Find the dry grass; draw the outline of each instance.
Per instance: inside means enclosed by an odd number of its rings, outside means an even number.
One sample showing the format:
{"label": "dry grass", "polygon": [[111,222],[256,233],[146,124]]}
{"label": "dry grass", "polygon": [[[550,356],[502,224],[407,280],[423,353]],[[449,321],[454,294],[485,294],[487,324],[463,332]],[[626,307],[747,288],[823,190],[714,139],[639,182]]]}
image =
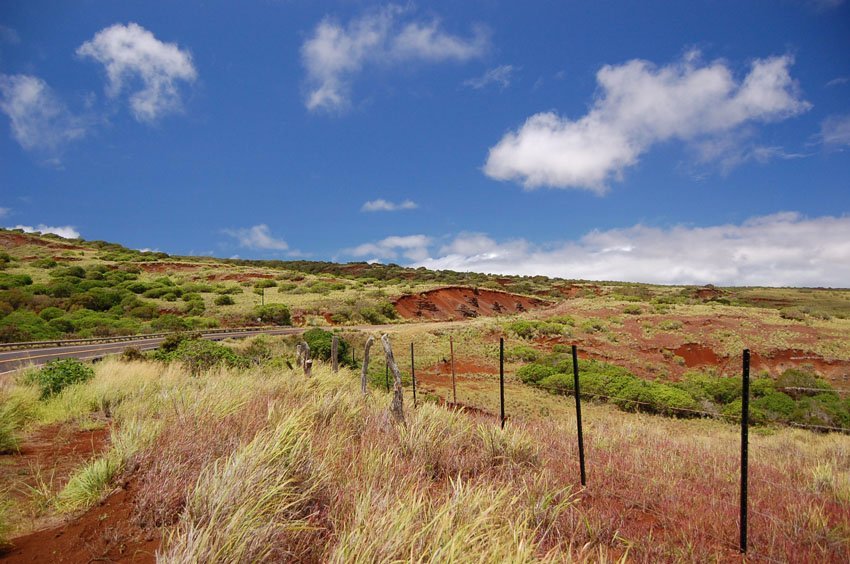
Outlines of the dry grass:
{"label": "dry grass", "polygon": [[[145,527],[162,527],[164,542],[158,557],[164,561],[299,561],[303,562],[446,561],[603,561],[627,558],[642,561],[717,561],[737,558],[738,435],[735,427],[709,420],[677,420],[622,412],[604,405],[585,405],[588,487],[579,487],[575,422],[570,398],[559,398],[510,383],[509,423],[503,432],[488,415],[451,411],[430,403],[413,410],[406,395],[407,425],[394,425],[388,414],[389,396],[376,390],[368,397],[360,396],[358,375],[345,369],[335,375],[319,363],[309,381],[299,372],[258,367],[246,370],[215,370],[193,377],[177,366],[106,361],[98,366],[95,380],[66,391],[35,411],[51,422],[109,409],[114,421],[111,448],[100,460],[117,462],[119,470],[96,460],[78,474],[84,504],[100,498],[119,474],[134,482],[136,520]],[[751,435],[750,516],[751,558],[776,560],[843,561],[850,559],[850,437],[785,430]],[[481,381],[481,402],[491,402],[496,388],[488,389],[492,379]],[[425,351],[427,340],[422,338],[423,363],[441,356],[443,350]],[[115,477],[102,480],[104,465]]]}

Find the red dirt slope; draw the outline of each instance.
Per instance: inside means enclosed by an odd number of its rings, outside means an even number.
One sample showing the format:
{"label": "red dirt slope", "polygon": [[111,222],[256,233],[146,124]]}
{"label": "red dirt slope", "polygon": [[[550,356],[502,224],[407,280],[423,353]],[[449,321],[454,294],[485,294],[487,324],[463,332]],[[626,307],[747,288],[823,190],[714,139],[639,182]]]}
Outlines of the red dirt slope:
{"label": "red dirt slope", "polygon": [[545,301],[535,298],[499,291],[461,287],[445,287],[417,294],[402,296],[394,304],[396,309],[402,317],[410,319],[449,320],[460,320],[474,317],[516,313],[538,308],[547,305]]}

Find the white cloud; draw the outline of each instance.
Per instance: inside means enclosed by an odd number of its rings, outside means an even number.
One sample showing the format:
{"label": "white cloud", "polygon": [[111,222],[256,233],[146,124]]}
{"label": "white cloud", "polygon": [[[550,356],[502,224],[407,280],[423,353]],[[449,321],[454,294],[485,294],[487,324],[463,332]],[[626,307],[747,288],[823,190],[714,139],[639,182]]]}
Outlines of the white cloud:
{"label": "white cloud", "polygon": [[107,93],[111,97],[116,97],[125,89],[134,88],[129,84],[134,78],[141,81],[141,88],[130,94],[130,108],[138,121],[152,122],[167,113],[178,111],[183,107],[178,86],[179,81],[192,82],[197,78],[197,72],[193,64],[191,54],[174,44],[160,41],[149,31],[134,22],[127,25],[116,24],[100,31],[89,41],[82,44],[76,51],[79,57],[90,57],[104,65],[108,79]]}
{"label": "white cloud", "polygon": [[462,84],[474,89],[482,89],[492,84],[497,84],[502,89],[506,88],[511,84],[512,75],[516,68],[511,65],[501,65],[488,70],[481,76],[468,79]]}
{"label": "white cloud", "polygon": [[401,255],[412,261],[419,261],[428,259],[428,247],[431,243],[431,239],[424,235],[412,235],[408,236],[391,236],[374,243],[366,243],[350,249],[342,250],[343,254],[359,257],[369,256],[373,262],[379,259],[396,259]]}
{"label": "white cloud", "polygon": [[501,274],[540,275],[593,280],[613,280],[668,284],[694,284],[846,287],[850,278],[850,216],[806,218],[796,213],[787,212],[752,218],[744,223],[702,227],[679,226],[660,228],[638,225],[629,228],[590,232],[578,240],[542,246],[521,239],[499,242],[481,234],[461,234],[439,250],[439,256],[415,262],[414,266]]}
{"label": "white cloud", "polygon": [[25,150],[57,153],[66,142],[83,137],[86,131],[83,121],[72,115],[43,80],[35,76],[27,75],[0,75],[0,110],[9,117],[13,137]]}
{"label": "white cloud", "polygon": [[489,46],[488,35],[483,28],[475,29],[472,37],[466,38],[452,35],[442,30],[438,21],[414,21],[402,22],[406,10],[396,6],[391,6],[353,20],[344,25],[327,18],[320,22],[301,48],[302,61],[307,71],[308,93],[305,106],[311,110],[342,111],[348,107],[352,79],[367,65],[393,66],[416,61],[430,62],[463,61],[482,56]]}
{"label": "white cloud", "polygon": [[843,115],[831,116],[822,122],[820,136],[822,141],[825,145],[834,147],[845,146],[850,146],[850,114]]}
{"label": "white cloud", "polygon": [[74,226],[48,226],[43,224],[39,224],[35,226],[17,225],[8,229],[18,229],[28,233],[54,234],[64,238],[71,239],[80,238],[80,234]]}
{"label": "white cloud", "polygon": [[826,85],[828,87],[839,86],[850,82],[850,77],[845,76],[841,76],[827,82]]}
{"label": "white cloud", "polygon": [[284,240],[276,238],[271,234],[269,227],[265,224],[260,224],[247,228],[227,229],[222,232],[236,239],[240,246],[252,249],[265,250],[274,250],[285,251],[289,249],[289,245]]}
{"label": "white cloud", "polygon": [[381,199],[375,199],[377,200],[368,201],[363,204],[361,211],[367,212],[386,211],[412,210],[418,208],[418,204],[410,200],[405,200],[400,203],[396,203]]}
{"label": "white cloud", "polygon": [[11,212],[11,208],[0,207],[0,219],[1,219],[7,216]]}
{"label": "white cloud", "polygon": [[697,52],[690,52],[681,61],[660,68],[644,60],[632,60],[620,65],[606,65],[596,73],[600,92],[587,114],[573,121],[550,111],[533,115],[517,130],[506,134],[490,151],[484,169],[485,174],[495,179],[521,181],[527,189],[545,186],[561,188],[579,188],[604,193],[608,181],[621,179],[625,169],[636,164],[641,156],[655,144],[672,140],[698,143],[736,133],[746,124],[781,120],[807,110],[811,105],[799,97],[797,85],[788,72],[794,58],[788,55],[752,61],[749,73],[738,83],[725,63],[718,61],[702,65]]}

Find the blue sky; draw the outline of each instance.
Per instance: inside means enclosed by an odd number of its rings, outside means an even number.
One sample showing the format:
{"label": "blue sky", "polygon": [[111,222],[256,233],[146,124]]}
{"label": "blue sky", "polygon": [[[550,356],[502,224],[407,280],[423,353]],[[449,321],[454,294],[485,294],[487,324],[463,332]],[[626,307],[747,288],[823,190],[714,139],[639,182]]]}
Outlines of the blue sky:
{"label": "blue sky", "polygon": [[4,2],[0,15],[0,224],[120,242],[130,247],[226,257],[378,261],[462,270],[672,283],[848,286],[850,267],[850,4],[839,0],[756,2],[504,2],[492,1],[409,3],[274,1],[235,4],[228,2]]}

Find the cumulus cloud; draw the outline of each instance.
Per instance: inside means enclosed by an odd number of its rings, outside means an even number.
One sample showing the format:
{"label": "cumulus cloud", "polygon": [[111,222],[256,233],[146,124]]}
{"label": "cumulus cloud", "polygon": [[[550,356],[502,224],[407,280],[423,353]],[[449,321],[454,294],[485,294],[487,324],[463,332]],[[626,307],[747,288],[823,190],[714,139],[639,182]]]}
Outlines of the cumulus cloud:
{"label": "cumulus cloud", "polygon": [[[131,110],[138,121],[153,122],[163,115],[180,110],[182,105],[178,83],[183,82],[192,82],[198,77],[190,53],[174,44],[160,41],[151,32],[135,23],[127,25],[115,24],[96,33],[94,37],[80,46],[76,52],[79,57],[89,57],[104,65],[108,79],[107,94],[114,98],[126,89],[134,89],[129,98]],[[135,81],[141,82],[141,89],[133,85]]]}
{"label": "cumulus cloud", "polygon": [[379,260],[396,260],[400,255],[412,261],[419,261],[427,259],[429,255],[428,248],[432,241],[426,235],[411,235],[409,236],[391,236],[374,243],[366,243],[350,249],[342,250],[343,254],[359,257],[369,256],[372,262]]}
{"label": "cumulus cloud", "polygon": [[625,170],[638,162],[640,156],[657,143],[673,140],[695,143],[703,142],[739,132],[741,127],[755,123],[781,120],[808,110],[811,105],[800,98],[797,85],[789,71],[794,59],[789,55],[755,60],[743,80],[736,81],[732,71],[723,61],[701,64],[698,53],[690,52],[679,62],[660,67],[643,60],[632,60],[620,65],[606,65],[597,72],[599,94],[586,115],[573,120],[549,111],[532,115],[518,130],[509,132],[490,150],[484,169],[485,174],[495,179],[520,181],[528,190],[539,187],[578,188],[603,193],[608,182],[621,179]]}
{"label": "cumulus cloud", "polygon": [[242,247],[259,250],[272,250],[285,251],[289,249],[289,245],[282,239],[276,238],[272,235],[269,227],[265,224],[260,224],[247,228],[227,229],[222,232],[236,239],[239,245]]}
{"label": "cumulus cloud", "polygon": [[506,88],[510,85],[513,73],[517,69],[511,65],[501,65],[488,70],[481,76],[468,79],[462,83],[466,86],[475,89],[482,89],[492,84],[496,84],[502,89]]}
{"label": "cumulus cloud", "polygon": [[0,110],[7,115],[10,121],[12,137],[26,150],[55,154],[68,142],[83,137],[87,131],[83,120],[71,114],[65,106],[56,96],[46,82],[36,76],[26,75],[0,75]]}
{"label": "cumulus cloud", "polygon": [[405,200],[400,203],[396,203],[381,199],[375,199],[377,200],[368,201],[363,204],[361,211],[367,212],[386,211],[412,210],[418,208],[418,204],[410,200]]}
{"label": "cumulus cloud", "polygon": [[844,115],[831,116],[822,122],[820,136],[823,143],[828,146],[835,147],[850,146],[850,114]]}
{"label": "cumulus cloud", "polygon": [[42,224],[35,225],[37,226],[17,225],[8,229],[18,229],[28,233],[54,234],[67,239],[75,239],[80,238],[80,232],[73,226],[50,226]]}
{"label": "cumulus cloud", "polygon": [[414,265],[437,269],[523,275],[537,275],[596,280],[612,280],[667,284],[695,284],[789,286],[822,286],[845,287],[850,279],[850,216],[806,218],[797,213],[787,212],[752,218],[742,223],[704,227],[678,226],[663,228],[638,225],[623,229],[595,230],[577,240],[542,246],[520,239],[498,242],[483,234],[460,234],[451,243],[440,248],[437,257],[416,261]]}
{"label": "cumulus cloud", "polygon": [[476,28],[470,38],[453,35],[441,29],[440,21],[411,21],[405,18],[407,10],[394,6],[362,16],[344,25],[328,18],[320,22],[301,48],[302,61],[307,73],[308,92],[305,106],[310,110],[342,111],[348,107],[352,79],[367,65],[393,66],[417,61],[434,63],[445,61],[464,61],[484,55],[489,45],[488,35],[483,28]]}

